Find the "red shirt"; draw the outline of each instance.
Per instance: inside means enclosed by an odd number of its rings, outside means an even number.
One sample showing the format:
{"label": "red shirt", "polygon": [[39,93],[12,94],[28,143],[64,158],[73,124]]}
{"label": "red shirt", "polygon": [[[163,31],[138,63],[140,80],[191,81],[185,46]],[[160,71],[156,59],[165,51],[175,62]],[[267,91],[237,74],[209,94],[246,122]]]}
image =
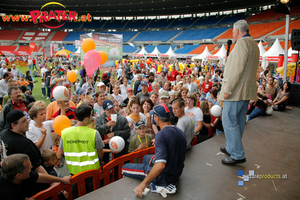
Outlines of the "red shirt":
{"label": "red shirt", "polygon": [[187,71],[187,75],[191,74],[192,72],[193,71],[189,68]]}
{"label": "red shirt", "polygon": [[9,60],[6,58],[5,60],[7,65],[9,65]]}
{"label": "red shirt", "polygon": [[36,60],[34,58],[32,61],[34,65],[36,64]]}
{"label": "red shirt", "polygon": [[[74,107],[69,107],[69,109],[70,110],[66,111],[66,116],[70,119],[76,119],[77,121],[76,115],[75,117],[75,112],[76,108]],[[60,115],[61,113],[61,109],[60,109],[54,113],[52,117],[53,118],[54,118]]]}
{"label": "red shirt", "polygon": [[204,93],[208,93],[210,90],[213,83],[211,82],[207,83],[205,82],[204,81],[202,85],[203,91]]}
{"label": "red shirt", "polygon": [[169,75],[166,76],[169,82],[170,80],[172,82],[174,80],[172,76],[168,76]]}
{"label": "red shirt", "polygon": [[152,86],[151,86],[150,82],[148,82],[148,86],[147,90],[148,92],[152,92],[153,90]]}
{"label": "red shirt", "polygon": [[20,100],[20,106],[16,105],[18,104],[12,100],[11,99],[13,106],[14,110],[19,110],[28,112],[28,110],[24,102],[22,101],[24,100]]}
{"label": "red shirt", "polygon": [[172,73],[173,80],[176,80],[176,76],[179,75],[178,71],[177,70],[173,70]]}
{"label": "red shirt", "polygon": [[[208,130],[209,132],[209,137],[213,137],[216,131],[216,127],[212,127]],[[217,117],[215,117],[211,115],[211,123],[215,124],[214,123],[214,122],[216,118]]]}

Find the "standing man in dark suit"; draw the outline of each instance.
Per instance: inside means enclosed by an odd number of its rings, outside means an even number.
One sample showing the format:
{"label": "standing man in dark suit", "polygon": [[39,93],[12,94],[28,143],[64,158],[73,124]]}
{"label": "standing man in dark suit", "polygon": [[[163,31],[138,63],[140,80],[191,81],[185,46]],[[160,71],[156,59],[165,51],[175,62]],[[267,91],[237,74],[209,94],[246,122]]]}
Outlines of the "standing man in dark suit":
{"label": "standing man in dark suit", "polygon": [[223,106],[222,121],[225,134],[227,147],[222,146],[220,150],[230,156],[222,160],[222,163],[228,165],[233,165],[246,162],[245,154],[242,140],[246,119],[246,114],[249,102],[252,99],[256,99],[256,75],[259,64],[259,49],[253,38],[249,34],[249,28],[247,22],[244,20],[238,20],[233,27],[233,37],[236,42],[236,45],[229,56],[225,66],[223,81],[223,85],[221,90],[220,99],[224,101]]}

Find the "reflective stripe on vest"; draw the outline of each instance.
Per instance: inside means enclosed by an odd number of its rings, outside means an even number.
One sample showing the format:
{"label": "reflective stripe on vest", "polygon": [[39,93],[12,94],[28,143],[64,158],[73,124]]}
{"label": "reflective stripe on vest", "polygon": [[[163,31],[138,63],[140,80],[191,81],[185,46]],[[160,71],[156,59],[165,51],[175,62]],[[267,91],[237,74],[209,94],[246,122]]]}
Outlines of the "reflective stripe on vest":
{"label": "reflective stripe on vest", "polygon": [[79,152],[81,153],[73,152],[65,152],[64,155],[67,156],[74,156],[78,157],[87,156],[95,156],[96,154],[96,152]]}
{"label": "reflective stripe on vest", "polygon": [[99,158],[97,158],[92,161],[77,162],[73,161],[67,161],[65,162],[69,165],[77,166],[81,166],[92,165],[98,162],[99,160]]}
{"label": "reflective stripe on vest", "polygon": [[95,142],[96,130],[89,128],[85,126],[79,126],[75,127],[70,127],[63,130],[62,132],[63,148],[66,162],[70,173],[74,175],[87,170],[94,169],[99,169],[100,164],[97,151],[95,146]]}

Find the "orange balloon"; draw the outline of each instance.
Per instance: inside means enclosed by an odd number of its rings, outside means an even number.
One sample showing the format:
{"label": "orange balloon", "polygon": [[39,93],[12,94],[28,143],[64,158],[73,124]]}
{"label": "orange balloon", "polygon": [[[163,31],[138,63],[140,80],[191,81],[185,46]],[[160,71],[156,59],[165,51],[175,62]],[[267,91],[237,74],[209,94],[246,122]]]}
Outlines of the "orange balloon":
{"label": "orange balloon", "polygon": [[60,115],[56,117],[53,121],[53,127],[56,134],[61,136],[61,131],[65,129],[66,128],[71,127],[71,122],[69,118],[67,116],[63,115]]}
{"label": "orange balloon", "polygon": [[101,61],[100,65],[103,65],[107,60],[107,56],[106,52],[102,51],[99,51],[101,57]]}
{"label": "orange balloon", "polygon": [[84,40],[83,39],[82,48],[83,52],[86,53],[91,50],[94,50],[95,48],[95,43],[92,39],[88,38]]}
{"label": "orange balloon", "polygon": [[70,71],[67,73],[67,77],[69,81],[73,83],[74,82],[76,81],[77,77],[77,76],[76,72],[72,71]]}

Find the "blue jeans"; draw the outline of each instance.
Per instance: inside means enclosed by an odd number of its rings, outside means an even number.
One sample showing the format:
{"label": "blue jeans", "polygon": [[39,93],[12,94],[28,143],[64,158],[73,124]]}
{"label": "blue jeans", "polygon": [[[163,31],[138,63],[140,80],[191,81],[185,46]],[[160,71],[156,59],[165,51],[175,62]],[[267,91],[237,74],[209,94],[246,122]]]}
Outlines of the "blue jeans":
{"label": "blue jeans", "polygon": [[233,159],[244,159],[245,157],[244,148],[242,142],[242,138],[244,130],[246,119],[246,114],[248,107],[249,101],[247,100],[248,101],[241,100],[243,101],[225,101],[223,102],[222,123],[226,139],[226,149]]}
{"label": "blue jeans", "polygon": [[149,164],[151,159],[153,155],[145,155],[143,158],[142,162],[141,164],[131,163],[126,163],[122,168],[122,174],[125,176],[135,178],[141,180],[142,180],[146,177],[148,172],[150,171],[149,168],[150,168]]}
{"label": "blue jeans", "polygon": [[250,121],[250,120],[255,118],[263,114],[264,113],[263,110],[257,107],[255,107],[255,108],[250,114],[248,118],[248,121]]}
{"label": "blue jeans", "polygon": [[42,95],[45,96],[46,96],[46,89],[45,88],[41,88],[42,90]]}

